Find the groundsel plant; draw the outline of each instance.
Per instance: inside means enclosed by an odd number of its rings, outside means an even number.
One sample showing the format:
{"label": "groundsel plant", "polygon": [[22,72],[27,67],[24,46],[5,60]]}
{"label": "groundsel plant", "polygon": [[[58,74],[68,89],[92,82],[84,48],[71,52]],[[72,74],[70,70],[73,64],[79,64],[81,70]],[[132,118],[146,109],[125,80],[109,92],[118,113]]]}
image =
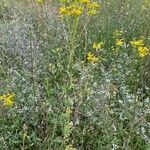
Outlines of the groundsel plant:
{"label": "groundsel plant", "polygon": [[[73,71],[75,56],[76,48],[78,47],[78,43],[79,44],[77,39],[80,34],[78,31],[80,20],[84,15],[85,18],[89,18],[92,15],[96,15],[96,13],[99,9],[100,8],[100,4],[94,1],[88,0],[61,0],[60,2],[60,6],[58,10],[59,15],[60,13],[60,18],[62,19],[63,25],[64,23],[67,29],[68,39],[67,43],[68,45],[68,59],[67,57],[68,63],[67,70],[68,74],[68,78],[67,89],[66,91],[67,93],[72,90],[72,87],[71,87],[73,80]],[[65,113],[67,122],[64,123],[64,133],[63,131],[64,137],[64,146],[67,150],[70,144],[69,141],[69,137],[71,133],[73,126],[74,126],[73,121],[71,117],[72,116],[73,104],[74,106],[72,98],[68,95],[67,99],[68,101],[67,103],[71,104],[70,106],[66,106],[66,110]],[[87,60],[92,62],[93,63],[97,63],[98,59],[95,55],[90,52],[87,55]],[[101,48],[102,44],[103,43],[94,43],[94,48]],[[84,21],[87,22],[87,19]]]}

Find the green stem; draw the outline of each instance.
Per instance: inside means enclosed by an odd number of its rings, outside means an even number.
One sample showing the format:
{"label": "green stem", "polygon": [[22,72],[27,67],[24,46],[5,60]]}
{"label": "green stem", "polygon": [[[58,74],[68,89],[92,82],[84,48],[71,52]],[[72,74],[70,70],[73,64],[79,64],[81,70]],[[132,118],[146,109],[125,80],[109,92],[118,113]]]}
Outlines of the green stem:
{"label": "green stem", "polygon": [[68,61],[68,71],[70,72],[73,62],[73,58],[75,53],[76,45],[76,35],[78,26],[78,22],[79,18],[76,18],[73,23],[73,26],[71,31],[70,32],[70,41],[71,39],[70,44],[69,56]]}

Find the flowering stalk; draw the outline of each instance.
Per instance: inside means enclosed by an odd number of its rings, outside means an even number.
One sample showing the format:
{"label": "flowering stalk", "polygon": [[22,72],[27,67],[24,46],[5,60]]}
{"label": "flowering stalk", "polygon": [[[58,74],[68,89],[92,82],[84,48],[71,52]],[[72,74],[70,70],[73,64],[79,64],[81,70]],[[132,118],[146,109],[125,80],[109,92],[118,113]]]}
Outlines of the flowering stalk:
{"label": "flowering stalk", "polygon": [[[61,8],[60,6],[59,11],[60,15],[62,15],[63,20],[65,23],[68,30],[67,29],[68,35],[68,48],[69,46],[68,52],[68,56],[67,58],[68,62],[67,69],[68,75],[68,79],[66,88],[64,92],[65,95],[67,95],[66,99],[65,112],[63,115],[64,115],[63,130],[63,143],[62,143],[65,150],[75,150],[70,142],[70,135],[72,132],[74,125],[72,121],[73,111],[75,109],[74,106],[74,102],[73,100],[68,93],[69,93],[70,90],[72,90],[73,78],[73,68],[75,53],[77,46],[77,40],[76,42],[77,37],[79,22],[80,16],[82,16],[82,14],[91,15],[95,15],[96,12],[99,7],[98,3],[94,2],[93,2],[90,0],[81,0],[75,1],[61,0]],[[97,58],[93,55],[91,56],[93,56],[90,60],[95,63],[97,60]],[[81,98],[79,99],[82,99],[82,95]],[[97,45],[100,46],[102,45]]]}

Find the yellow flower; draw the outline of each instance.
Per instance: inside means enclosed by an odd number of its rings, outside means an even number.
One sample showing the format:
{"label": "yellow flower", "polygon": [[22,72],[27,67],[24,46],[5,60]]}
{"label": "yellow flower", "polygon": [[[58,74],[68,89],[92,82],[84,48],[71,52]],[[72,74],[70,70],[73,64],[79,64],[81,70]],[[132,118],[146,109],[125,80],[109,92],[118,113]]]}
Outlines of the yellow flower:
{"label": "yellow flower", "polygon": [[149,53],[149,49],[146,47],[138,47],[138,52],[140,57],[144,57],[148,55]]}
{"label": "yellow flower", "polygon": [[94,56],[93,55],[92,61],[93,63],[97,63],[98,62],[98,58]]}
{"label": "yellow flower", "polygon": [[118,46],[123,46],[124,44],[124,40],[122,39],[116,39],[115,45]]}
{"label": "yellow flower", "polygon": [[12,106],[13,105],[13,101],[11,99],[7,99],[4,101],[4,105],[8,106]]}
{"label": "yellow flower", "polygon": [[133,47],[136,48],[140,46],[144,46],[144,42],[143,39],[138,39],[140,40],[134,40],[130,42]]}
{"label": "yellow flower", "polygon": [[100,43],[94,42],[92,47],[95,49],[101,49],[103,45],[103,43],[101,41]]}
{"label": "yellow flower", "polygon": [[79,6],[73,4],[73,5],[68,6],[68,15],[75,16],[80,16],[82,13],[82,8]]}
{"label": "yellow flower", "polygon": [[44,3],[44,0],[36,0],[36,2],[40,4]]}
{"label": "yellow flower", "polygon": [[100,5],[96,2],[88,2],[87,5],[87,10],[88,8],[87,13],[89,15],[95,15],[96,14],[98,9],[99,9]]}
{"label": "yellow flower", "polygon": [[67,7],[64,6],[59,8],[59,13],[63,15],[77,16],[80,16],[82,13],[82,8],[81,7],[74,4],[71,5]]}
{"label": "yellow flower", "polygon": [[87,4],[87,8],[90,9],[97,9],[101,6],[96,2],[91,2]]}
{"label": "yellow flower", "polygon": [[67,8],[65,7],[60,7],[59,12],[61,14],[67,14]]}
{"label": "yellow flower", "polygon": [[96,56],[95,57],[93,53],[89,52],[87,55],[87,60],[93,63],[97,63],[98,62],[98,58]]}
{"label": "yellow flower", "polygon": [[16,94],[5,94],[1,96],[0,95],[0,100],[2,100],[4,104],[4,105],[8,106],[12,106],[14,102],[13,100],[15,95]]}
{"label": "yellow flower", "polygon": [[93,56],[94,56],[93,53],[89,52],[87,55],[87,60],[92,60]]}
{"label": "yellow flower", "polygon": [[89,0],[80,0],[80,2],[85,3],[89,3],[91,1]]}

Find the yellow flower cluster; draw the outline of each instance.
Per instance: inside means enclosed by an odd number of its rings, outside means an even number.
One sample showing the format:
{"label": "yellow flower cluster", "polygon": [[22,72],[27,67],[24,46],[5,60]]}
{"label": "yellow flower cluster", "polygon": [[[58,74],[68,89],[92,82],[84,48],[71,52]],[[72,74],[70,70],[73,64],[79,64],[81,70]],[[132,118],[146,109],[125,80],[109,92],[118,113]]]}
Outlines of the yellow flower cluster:
{"label": "yellow flower cluster", "polygon": [[98,42],[100,43],[94,42],[92,47],[95,49],[101,49],[103,45],[103,42]]}
{"label": "yellow flower cluster", "polygon": [[69,4],[68,5],[69,1],[67,0],[61,0],[61,4],[62,2],[63,4],[64,5],[59,8],[59,12],[61,15],[76,16],[76,17],[82,15],[83,12],[87,12],[87,14],[92,15],[96,14],[96,13],[100,6],[99,5],[97,2],[92,2],[89,0],[78,0],[74,1]]}
{"label": "yellow flower cluster", "polygon": [[99,4],[96,2],[88,2],[87,4],[87,8],[90,9],[94,9],[99,8]]}
{"label": "yellow flower cluster", "polygon": [[5,94],[1,96],[0,95],[0,100],[2,100],[4,104],[4,105],[8,106],[12,106],[14,102],[14,100],[13,102],[15,94]]}
{"label": "yellow flower cluster", "polygon": [[59,11],[60,13],[60,14],[72,16],[80,16],[82,12],[82,7],[78,6],[79,5],[72,4],[72,5],[65,7],[67,6],[60,7]]}
{"label": "yellow flower cluster", "polygon": [[87,60],[93,63],[97,63],[98,62],[98,58],[91,52],[87,53]]}
{"label": "yellow flower cluster", "polygon": [[116,39],[115,45],[118,46],[123,46],[124,44],[124,39],[120,38],[122,39]]}
{"label": "yellow flower cluster", "polygon": [[123,46],[125,43],[123,37],[123,33],[125,33],[121,30],[117,30],[119,29],[115,30],[113,34],[115,39],[115,45],[118,46]]}
{"label": "yellow flower cluster", "polygon": [[138,48],[139,46],[141,46],[139,47],[144,46],[144,42],[143,39],[138,39],[140,40],[134,40],[130,42],[131,44],[134,48]]}
{"label": "yellow flower cluster", "polygon": [[144,47],[138,47],[138,52],[140,57],[144,57],[148,55],[149,53],[149,49],[147,47],[143,46]]}
{"label": "yellow flower cluster", "polygon": [[99,9],[100,5],[96,2],[88,2],[87,5],[87,10],[88,8],[87,14],[91,15],[95,15],[96,14],[98,9]]}
{"label": "yellow flower cluster", "polygon": [[82,3],[89,3],[91,1],[89,0],[78,0]]}
{"label": "yellow flower cluster", "polygon": [[148,55],[149,54],[149,50],[145,45],[144,47],[144,42],[143,38],[139,38],[141,39],[131,41],[130,43],[133,47],[137,49],[138,52],[140,57],[144,57]]}

